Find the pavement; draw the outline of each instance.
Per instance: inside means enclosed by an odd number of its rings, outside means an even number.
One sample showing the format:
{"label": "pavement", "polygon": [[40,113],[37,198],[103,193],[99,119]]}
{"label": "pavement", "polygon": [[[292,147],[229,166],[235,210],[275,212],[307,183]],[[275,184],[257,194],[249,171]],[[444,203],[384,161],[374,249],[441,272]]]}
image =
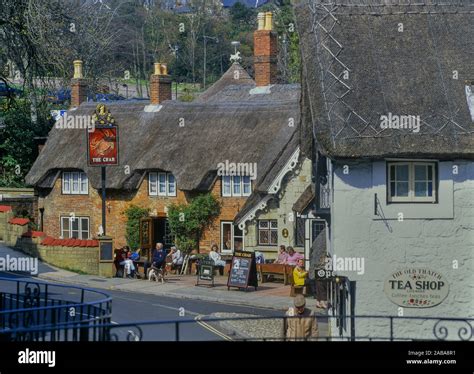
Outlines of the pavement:
{"label": "pavement", "polygon": [[[99,289],[131,292],[135,294],[145,294],[166,297],[196,300],[271,309],[283,311],[292,306],[293,298],[289,296],[290,292],[290,285],[285,286],[281,282],[271,282],[259,283],[257,290],[250,286],[247,291],[235,288],[227,289],[227,276],[215,276],[214,288],[207,286],[205,281],[199,281],[203,285],[196,286],[196,275],[168,275],[164,284],[145,280],[121,278],[107,278],[94,275],[82,275],[40,262],[37,277],[44,280]],[[22,253],[5,246],[0,242],[1,253],[13,256],[27,256]],[[315,307],[315,300],[307,297],[307,306],[320,315],[326,315],[325,311]]]}

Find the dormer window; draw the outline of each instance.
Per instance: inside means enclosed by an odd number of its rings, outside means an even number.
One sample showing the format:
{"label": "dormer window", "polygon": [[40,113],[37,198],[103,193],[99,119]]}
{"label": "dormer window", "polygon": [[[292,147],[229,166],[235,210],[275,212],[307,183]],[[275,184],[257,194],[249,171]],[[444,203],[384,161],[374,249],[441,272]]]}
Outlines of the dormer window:
{"label": "dormer window", "polygon": [[62,172],[62,194],[75,194],[88,195],[88,178],[85,172]]}
{"label": "dormer window", "polygon": [[176,196],[176,181],[174,175],[170,173],[158,172],[149,172],[149,196]]}
{"label": "dormer window", "polygon": [[222,176],[222,197],[241,197],[250,196],[251,192],[252,192],[250,176]]}

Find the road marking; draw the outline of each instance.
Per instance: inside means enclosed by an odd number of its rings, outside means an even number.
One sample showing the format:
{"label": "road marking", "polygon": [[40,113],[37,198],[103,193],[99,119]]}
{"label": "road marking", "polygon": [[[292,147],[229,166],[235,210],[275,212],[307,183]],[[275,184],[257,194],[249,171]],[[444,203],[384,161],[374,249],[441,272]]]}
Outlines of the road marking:
{"label": "road marking", "polygon": [[233,339],[227,335],[221,332],[205,322],[200,319],[204,316],[202,315],[197,315],[195,318],[196,322],[204,328],[211,332],[228,341],[232,341]]}

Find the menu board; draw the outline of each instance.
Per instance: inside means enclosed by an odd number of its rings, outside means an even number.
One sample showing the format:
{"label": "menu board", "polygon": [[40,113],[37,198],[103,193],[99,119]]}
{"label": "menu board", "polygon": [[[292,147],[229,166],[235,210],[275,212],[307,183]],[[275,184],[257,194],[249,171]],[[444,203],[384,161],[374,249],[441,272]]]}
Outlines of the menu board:
{"label": "menu board", "polygon": [[253,252],[249,252],[235,251],[233,256],[227,285],[229,290],[231,286],[232,287],[244,288],[246,289],[250,286],[257,288],[258,284],[257,277],[255,256]]}

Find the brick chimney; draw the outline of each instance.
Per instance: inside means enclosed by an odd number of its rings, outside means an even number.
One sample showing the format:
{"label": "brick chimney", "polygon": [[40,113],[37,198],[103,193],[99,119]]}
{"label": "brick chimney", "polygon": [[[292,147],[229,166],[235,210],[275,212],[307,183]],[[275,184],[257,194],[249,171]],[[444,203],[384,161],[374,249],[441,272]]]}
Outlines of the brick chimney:
{"label": "brick chimney", "polygon": [[83,76],[83,62],[80,60],[76,60],[73,62],[74,66],[74,75],[71,84],[71,107],[77,107],[83,102],[87,100],[87,92],[86,94],[87,86],[86,81]]}
{"label": "brick chimney", "polygon": [[257,86],[267,86],[276,83],[277,69],[277,33],[273,29],[273,17],[272,12],[261,13],[258,14],[258,28],[254,33],[254,57],[255,79]]}
{"label": "brick chimney", "polygon": [[171,78],[168,74],[167,68],[166,64],[156,63],[154,65],[154,74],[151,75],[150,80],[150,101],[151,105],[156,105],[160,104],[164,101],[168,100],[172,100],[172,95]]}

